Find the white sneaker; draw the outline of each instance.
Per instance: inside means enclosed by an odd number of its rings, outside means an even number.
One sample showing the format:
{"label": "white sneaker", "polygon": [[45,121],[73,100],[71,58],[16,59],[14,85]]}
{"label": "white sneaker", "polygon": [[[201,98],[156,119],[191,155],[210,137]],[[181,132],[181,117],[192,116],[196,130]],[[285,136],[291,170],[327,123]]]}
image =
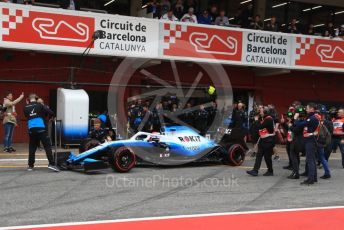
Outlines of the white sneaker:
{"label": "white sneaker", "polygon": [[34,167],[29,167],[28,166],[27,171],[30,172],[34,171]]}
{"label": "white sneaker", "polygon": [[49,169],[55,172],[60,172],[60,171],[56,166],[49,164],[48,166],[48,170]]}

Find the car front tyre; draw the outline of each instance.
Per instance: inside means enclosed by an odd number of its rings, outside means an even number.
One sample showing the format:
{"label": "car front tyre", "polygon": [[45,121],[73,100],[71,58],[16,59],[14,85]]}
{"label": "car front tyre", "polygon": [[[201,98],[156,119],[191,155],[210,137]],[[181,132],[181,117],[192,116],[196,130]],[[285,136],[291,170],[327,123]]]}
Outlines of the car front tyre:
{"label": "car front tyre", "polygon": [[125,147],[121,147],[116,149],[110,150],[109,157],[109,163],[111,168],[115,171],[120,173],[124,173],[128,172],[135,166],[136,162],[136,157],[135,155],[129,148]]}

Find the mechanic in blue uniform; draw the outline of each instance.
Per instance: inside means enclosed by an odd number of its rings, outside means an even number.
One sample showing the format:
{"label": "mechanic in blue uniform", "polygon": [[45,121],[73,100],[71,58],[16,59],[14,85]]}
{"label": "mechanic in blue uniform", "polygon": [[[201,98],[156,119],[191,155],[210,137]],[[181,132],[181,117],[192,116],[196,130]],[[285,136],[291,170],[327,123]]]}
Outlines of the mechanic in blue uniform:
{"label": "mechanic in blue uniform", "polygon": [[101,122],[101,124],[102,128],[106,128],[108,122],[108,118],[107,111],[105,111],[97,117]]}
{"label": "mechanic in blue uniform", "polygon": [[105,111],[97,117],[101,122],[101,128],[105,130],[106,130],[107,134],[111,137],[112,140],[116,140],[116,133],[112,126],[109,115],[107,110]]}
{"label": "mechanic in blue uniform", "polygon": [[24,109],[24,114],[28,121],[29,137],[29,148],[28,171],[32,171],[34,169],[35,157],[35,153],[40,141],[43,144],[49,164],[48,168],[56,172],[60,170],[54,166],[54,161],[51,146],[51,142],[46,130],[46,127],[44,122],[44,118],[47,113],[51,116],[54,114],[48,107],[41,104],[37,102],[38,97],[34,94],[30,94],[28,99],[28,103]]}
{"label": "mechanic in blue uniform", "polygon": [[132,115],[133,125],[132,130],[133,128],[134,133],[137,133],[138,131],[139,125],[141,124],[143,117],[143,111],[142,100],[138,100],[136,104],[133,108],[131,112],[132,112],[131,117]]}
{"label": "mechanic in blue uniform", "polygon": [[268,169],[268,171],[262,175],[265,176],[273,176],[273,170],[272,161],[273,149],[275,146],[275,137],[274,120],[270,114],[270,110],[268,107],[260,108],[260,119],[257,115],[254,119],[258,122],[260,120],[259,130],[259,134],[260,138],[258,144],[258,151],[256,157],[255,164],[253,169],[246,172],[253,176],[258,176],[258,172],[261,166],[262,158],[263,160],[263,156]]}
{"label": "mechanic in blue uniform", "polygon": [[300,184],[303,185],[311,185],[317,182],[317,175],[316,160],[317,148],[316,139],[319,131],[318,131],[320,123],[319,119],[315,112],[317,108],[316,104],[312,103],[309,103],[306,108],[307,115],[306,119],[302,120],[299,119],[300,115],[299,113],[295,113],[294,118],[295,122],[295,126],[303,128],[303,135],[305,144],[306,158],[306,169],[307,179]]}

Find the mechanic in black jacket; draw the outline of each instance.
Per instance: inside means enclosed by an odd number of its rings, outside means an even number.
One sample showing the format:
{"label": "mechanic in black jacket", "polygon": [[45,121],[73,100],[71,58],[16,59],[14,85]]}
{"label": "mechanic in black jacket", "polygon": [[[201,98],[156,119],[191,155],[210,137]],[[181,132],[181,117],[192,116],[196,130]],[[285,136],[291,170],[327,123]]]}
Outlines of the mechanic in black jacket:
{"label": "mechanic in black jacket", "polygon": [[245,111],[245,107],[243,103],[239,102],[236,109],[235,107],[233,110],[232,117],[232,122],[229,126],[228,128],[231,129],[231,136],[235,142],[241,145],[246,151],[249,150],[245,140],[245,137],[247,133],[247,129],[245,128],[244,127],[247,120],[247,117]]}
{"label": "mechanic in black jacket", "polygon": [[293,124],[293,119],[295,107],[290,106],[288,111],[286,115],[286,118],[282,117],[281,122],[282,127],[286,130],[287,130],[288,135],[287,136],[286,146],[286,150],[288,158],[288,165],[284,166],[283,169],[292,170],[293,170],[291,155],[291,145],[292,137],[291,139],[292,133],[292,132],[290,129],[290,124]]}
{"label": "mechanic in black jacket", "polygon": [[295,126],[293,118],[288,117],[288,123],[287,121],[288,129],[288,134],[287,138],[289,143],[290,143],[290,157],[292,169],[292,174],[287,177],[289,179],[299,179],[300,177],[299,171],[300,159],[300,153],[304,152],[305,146],[303,138],[303,128]]}
{"label": "mechanic in black jacket", "polygon": [[272,161],[273,149],[275,145],[275,141],[274,122],[273,118],[270,115],[270,111],[268,107],[265,107],[260,109],[260,118],[257,115],[255,118],[256,122],[260,119],[259,134],[260,138],[258,144],[258,152],[256,158],[255,164],[253,169],[249,171],[247,171],[247,173],[253,176],[258,176],[258,172],[260,168],[263,157],[264,157],[268,170],[267,172],[262,175],[265,176],[273,176],[273,170]]}
{"label": "mechanic in black jacket", "polygon": [[59,169],[54,166],[54,161],[51,146],[51,142],[46,130],[46,126],[44,120],[45,115],[48,114],[51,116],[54,114],[48,107],[41,104],[37,102],[38,97],[34,94],[29,94],[28,102],[24,109],[24,114],[28,121],[29,137],[29,148],[28,171],[33,171],[34,167],[35,159],[35,153],[40,141],[41,141],[44,147],[47,157],[49,163],[48,168],[58,173]]}
{"label": "mechanic in black jacket", "polygon": [[246,114],[245,113],[244,104],[242,103],[238,103],[238,107],[233,110],[232,118],[232,122],[229,128],[232,128],[243,129],[244,125],[247,120]]}
{"label": "mechanic in black jacket", "polygon": [[209,116],[209,114],[205,108],[205,106],[204,105],[200,105],[200,109],[196,112],[196,120],[195,125],[198,130],[199,130],[200,134],[200,135],[205,136],[207,131],[207,124]]}
{"label": "mechanic in black jacket", "polygon": [[112,139],[109,134],[107,130],[106,129],[102,127],[102,123],[100,119],[96,118],[93,122],[93,126],[90,131],[88,137],[94,139],[98,140],[99,142],[103,143],[106,141],[112,141]]}

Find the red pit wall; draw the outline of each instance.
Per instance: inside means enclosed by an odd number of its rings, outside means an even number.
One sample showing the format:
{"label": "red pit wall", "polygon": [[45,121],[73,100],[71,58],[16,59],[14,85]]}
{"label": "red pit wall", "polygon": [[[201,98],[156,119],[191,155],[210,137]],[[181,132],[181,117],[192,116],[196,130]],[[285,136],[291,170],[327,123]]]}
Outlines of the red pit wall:
{"label": "red pit wall", "polygon": [[[293,100],[340,102],[344,103],[344,96],[342,92],[344,87],[343,74],[336,74],[319,72],[317,73],[296,71],[289,74],[264,77],[255,76],[255,72],[250,68],[246,68],[229,66],[224,66],[234,89],[248,90],[254,93],[255,97],[263,103],[274,103],[280,112],[284,112]],[[51,81],[63,82],[68,81],[70,74],[70,70],[61,67],[80,66],[80,57],[76,56],[55,54],[23,52],[18,51],[0,50],[0,79],[30,80]],[[98,72],[87,70],[75,70],[75,82],[110,83],[113,73],[117,68],[122,59],[92,57],[85,60],[83,67],[89,69],[96,69],[104,72]],[[0,83],[0,94],[4,94],[8,90],[12,90],[17,97],[23,90],[26,95],[31,92],[35,92],[47,102],[49,102],[50,91],[59,87],[67,87],[64,85],[30,84],[26,83]],[[192,83],[197,74],[201,69],[202,64],[181,63],[177,62],[178,69],[181,81],[185,83]],[[162,62],[161,64],[148,67],[146,69],[155,75],[169,81],[174,81],[171,67],[169,62]],[[27,137],[26,124],[22,112],[24,101],[17,105],[20,123],[19,126],[15,131],[14,142],[27,142]],[[136,84],[141,85],[145,77],[137,71],[129,84]],[[88,91],[107,91],[107,87],[91,85],[80,87]],[[132,88],[127,93],[129,97],[139,93],[140,88]],[[205,75],[199,84],[208,85],[208,76]],[[3,137],[3,127],[0,125],[0,141]],[[34,69],[41,68],[48,68],[37,70],[27,70],[28,68]],[[26,69],[26,70],[15,70],[13,69]],[[48,69],[50,68],[60,68],[58,69]]]}

